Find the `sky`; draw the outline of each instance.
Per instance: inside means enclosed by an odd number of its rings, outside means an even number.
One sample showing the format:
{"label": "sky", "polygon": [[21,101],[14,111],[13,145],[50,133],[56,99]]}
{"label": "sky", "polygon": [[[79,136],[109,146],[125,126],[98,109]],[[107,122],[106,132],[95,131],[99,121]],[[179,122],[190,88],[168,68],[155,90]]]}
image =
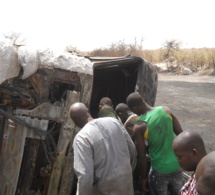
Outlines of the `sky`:
{"label": "sky", "polygon": [[134,42],[135,38],[139,44],[143,38],[143,49],[156,49],[161,48],[166,41],[175,40],[182,42],[181,48],[188,48],[215,47],[214,9],[215,0],[110,0],[106,1],[102,0],[0,0],[0,36],[9,34],[12,32],[20,34],[26,41],[27,45],[39,48],[48,47],[55,49],[63,49],[68,46],[72,46],[82,51],[89,51],[100,48],[107,48],[113,43],[123,41],[128,44]]}

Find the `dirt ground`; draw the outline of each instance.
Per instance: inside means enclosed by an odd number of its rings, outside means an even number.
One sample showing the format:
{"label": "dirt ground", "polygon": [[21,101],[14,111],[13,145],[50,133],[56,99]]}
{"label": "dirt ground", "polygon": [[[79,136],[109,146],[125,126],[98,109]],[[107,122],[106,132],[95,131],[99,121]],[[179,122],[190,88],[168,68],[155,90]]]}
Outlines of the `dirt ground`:
{"label": "dirt ground", "polygon": [[183,130],[193,130],[199,132],[203,138],[208,152],[215,150],[215,76],[206,76],[184,75],[180,76],[167,73],[159,73],[158,78],[158,87],[157,96],[156,100],[155,105],[163,105],[167,106],[171,109],[178,119],[182,126]]}

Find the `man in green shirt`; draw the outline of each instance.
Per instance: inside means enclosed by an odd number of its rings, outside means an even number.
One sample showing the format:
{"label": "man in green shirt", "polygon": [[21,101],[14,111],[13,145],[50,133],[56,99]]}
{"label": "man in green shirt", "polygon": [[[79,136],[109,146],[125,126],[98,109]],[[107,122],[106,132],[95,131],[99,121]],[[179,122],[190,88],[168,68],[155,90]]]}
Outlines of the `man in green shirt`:
{"label": "man in green shirt", "polygon": [[[153,195],[166,195],[170,191],[172,195],[178,195],[180,190],[182,186],[182,173],[179,164],[172,148],[172,143],[174,139],[174,134],[178,135],[183,131],[179,122],[172,112],[168,107],[160,106],[156,107],[152,107],[146,103],[142,97],[139,93],[134,92],[128,96],[126,101],[131,111],[140,116],[139,120],[134,127],[134,138],[138,154],[138,158],[137,165],[139,169],[140,177],[142,181],[144,191],[149,191]],[[149,174],[149,182],[147,174],[146,148],[145,139],[148,143],[148,151],[150,156],[151,164],[151,170]]]}

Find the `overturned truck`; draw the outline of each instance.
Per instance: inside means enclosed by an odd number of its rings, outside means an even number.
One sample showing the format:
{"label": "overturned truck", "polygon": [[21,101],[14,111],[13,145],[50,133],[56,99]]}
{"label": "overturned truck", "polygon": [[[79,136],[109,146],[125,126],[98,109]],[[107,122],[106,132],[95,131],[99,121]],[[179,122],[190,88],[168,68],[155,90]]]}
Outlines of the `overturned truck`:
{"label": "overturned truck", "polygon": [[0,194],[5,195],[23,194],[24,195],[33,194],[64,195],[75,194],[76,180],[73,168],[73,150],[72,145],[74,137],[78,131],[69,116],[69,108],[72,103],[79,101],[85,103],[88,107],[93,117],[97,118],[99,100],[106,95],[111,98],[114,106],[121,102],[125,102],[127,95],[134,91],[138,91],[150,105],[154,106],[157,89],[157,73],[155,67],[144,59],[133,56],[116,57],[112,58],[98,57],[80,56],[73,53],[64,52],[60,53],[49,50],[30,50],[24,47],[17,47],[13,45],[5,44],[0,43]]}

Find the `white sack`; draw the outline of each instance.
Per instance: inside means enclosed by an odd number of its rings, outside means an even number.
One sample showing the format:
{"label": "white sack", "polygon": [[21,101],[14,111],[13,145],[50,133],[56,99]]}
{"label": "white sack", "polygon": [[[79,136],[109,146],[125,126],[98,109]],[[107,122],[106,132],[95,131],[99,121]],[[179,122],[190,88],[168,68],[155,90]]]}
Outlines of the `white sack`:
{"label": "white sack", "polygon": [[1,42],[0,43],[0,84],[4,82],[5,80],[16,77],[18,76],[21,68],[18,63],[18,58],[17,49],[11,43]]}
{"label": "white sack", "polygon": [[93,63],[88,59],[84,57],[80,57],[74,54],[73,54],[66,52],[62,52],[52,51],[48,49],[46,50],[44,50],[38,51],[39,61],[39,68],[57,68],[65,70],[72,71],[80,73],[83,73],[91,75],[93,74]]}
{"label": "white sack", "polygon": [[24,79],[28,78],[30,76],[36,72],[38,68],[38,61],[37,50],[26,46],[21,46],[23,47],[19,47],[18,51],[18,55],[19,63],[23,69],[23,74],[21,78]]}

